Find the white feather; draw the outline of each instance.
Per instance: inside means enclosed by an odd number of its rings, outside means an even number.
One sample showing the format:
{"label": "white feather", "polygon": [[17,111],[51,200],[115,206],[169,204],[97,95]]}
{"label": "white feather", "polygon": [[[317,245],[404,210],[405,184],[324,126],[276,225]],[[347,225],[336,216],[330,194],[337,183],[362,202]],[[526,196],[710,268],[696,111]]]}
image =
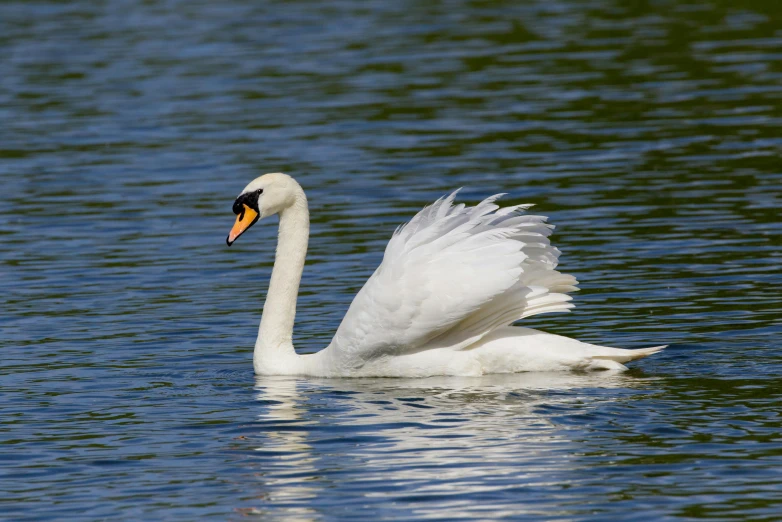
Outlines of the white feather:
{"label": "white feather", "polygon": [[381,356],[406,354],[439,347],[465,349],[493,330],[534,314],[565,311],[572,307],[565,293],[576,290],[576,279],[555,271],[559,251],[547,240],[553,228],[543,216],[518,216],[529,205],[520,205],[500,209],[495,203],[502,194],[487,198],[474,207],[452,207],[455,192],[422,210],[406,225],[398,229],[388,244],[382,263],[354,299],[332,342],[333,349],[351,358],[361,357],[365,361]]}
{"label": "white feather", "polygon": [[454,203],[458,190],[426,207],[392,234],[381,264],[353,300],[330,345],[316,354],[300,356],[293,349],[292,334],[298,290],[308,241],[309,219],[306,196],[300,186],[289,176],[277,173],[264,175],[250,183],[243,193],[258,193],[258,205],[263,215],[280,214],[278,248],[253,358],[256,373],[334,377],[375,376],[422,377],[436,375],[479,375],[485,373],[582,369],[623,369],[622,363],[654,353],[662,347],[639,350],[626,350],[598,346],[509,324],[537,314],[569,311],[573,306],[569,293],[578,290],[575,277],[556,271],[560,252],[548,239],[554,227],[546,223],[547,217],[520,214],[532,205],[518,205],[501,208],[496,203],[502,194],[491,196],[473,207]]}

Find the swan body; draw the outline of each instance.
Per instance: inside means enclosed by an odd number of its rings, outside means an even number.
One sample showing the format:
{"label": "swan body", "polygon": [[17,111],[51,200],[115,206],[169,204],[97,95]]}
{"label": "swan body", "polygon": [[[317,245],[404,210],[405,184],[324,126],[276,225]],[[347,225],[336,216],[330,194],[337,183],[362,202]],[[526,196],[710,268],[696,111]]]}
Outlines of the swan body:
{"label": "swan body", "polygon": [[314,354],[297,355],[291,341],[297,298],[309,238],[309,214],[306,196],[300,185],[290,176],[280,173],[265,174],[251,182],[236,199],[233,209],[238,218],[226,241],[229,246],[256,221],[273,214],[279,214],[278,246],[254,352],[254,371],[261,375],[295,375],[325,377],[425,377],[439,375],[475,376],[490,373],[546,371],[625,369],[623,363],[655,353],[665,346],[634,350],[598,346],[528,328],[509,326],[515,321],[541,313],[568,311],[573,306],[567,293],[578,290],[575,277],[555,271],[560,251],[547,239],[553,228],[544,217],[522,214],[530,205],[500,207],[494,203],[502,194],[485,199],[474,208],[454,203],[456,192],[421,210],[410,222],[396,230],[386,248],[383,261],[356,296],[328,347]]}

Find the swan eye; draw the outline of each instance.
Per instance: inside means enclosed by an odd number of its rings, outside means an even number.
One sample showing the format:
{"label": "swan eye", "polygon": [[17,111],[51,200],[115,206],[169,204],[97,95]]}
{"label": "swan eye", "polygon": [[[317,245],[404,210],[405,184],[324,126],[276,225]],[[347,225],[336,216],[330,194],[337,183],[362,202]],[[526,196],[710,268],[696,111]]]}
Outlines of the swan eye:
{"label": "swan eye", "polygon": [[264,189],[258,189],[254,191],[241,194],[235,201],[232,208],[234,214],[239,215],[243,212],[243,205],[246,205],[252,209],[258,211],[258,200]]}

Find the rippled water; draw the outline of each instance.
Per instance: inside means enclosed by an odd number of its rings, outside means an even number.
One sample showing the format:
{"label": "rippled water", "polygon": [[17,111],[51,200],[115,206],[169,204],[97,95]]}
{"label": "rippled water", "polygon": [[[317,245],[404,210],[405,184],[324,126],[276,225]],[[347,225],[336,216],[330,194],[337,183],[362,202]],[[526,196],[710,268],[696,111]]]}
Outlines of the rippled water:
{"label": "rippled water", "polygon": [[[637,520],[689,518],[776,520],[782,509],[782,384],[781,376],[782,190],[782,13],[772,1],[622,2],[617,0],[513,2],[141,2],[5,2],[0,5],[0,288],[2,513],[11,519],[321,520],[416,519]],[[669,343],[667,351],[639,362],[626,374],[534,374],[416,380],[254,379],[251,352],[273,257],[275,225],[258,225],[230,250],[224,245],[234,197],[250,178],[280,169],[298,177],[310,196],[313,230],[296,326],[296,344],[303,353],[325,347],[355,292],[374,269],[392,230],[422,206],[459,185],[467,202],[505,191],[509,202],[532,202],[556,224],[563,269],[582,281],[574,314],[533,317],[524,324],[598,343],[629,347]]]}

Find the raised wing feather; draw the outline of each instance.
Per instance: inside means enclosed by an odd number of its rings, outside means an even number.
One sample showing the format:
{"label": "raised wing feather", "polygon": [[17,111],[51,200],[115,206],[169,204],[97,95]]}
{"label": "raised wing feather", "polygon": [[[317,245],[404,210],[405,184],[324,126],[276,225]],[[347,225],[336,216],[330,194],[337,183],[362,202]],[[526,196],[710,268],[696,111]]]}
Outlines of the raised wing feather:
{"label": "raised wing feather", "polygon": [[434,348],[466,349],[492,330],[533,314],[566,310],[572,307],[566,293],[577,290],[575,278],[555,271],[560,251],[551,245],[548,238],[553,228],[542,216],[518,215],[532,205],[522,205],[500,208],[495,202],[502,194],[489,197],[473,208],[453,204],[457,191],[422,210],[407,224],[398,228],[387,246],[382,263],[355,297],[333,339],[331,348],[341,356],[358,364],[378,357],[399,355]]}

